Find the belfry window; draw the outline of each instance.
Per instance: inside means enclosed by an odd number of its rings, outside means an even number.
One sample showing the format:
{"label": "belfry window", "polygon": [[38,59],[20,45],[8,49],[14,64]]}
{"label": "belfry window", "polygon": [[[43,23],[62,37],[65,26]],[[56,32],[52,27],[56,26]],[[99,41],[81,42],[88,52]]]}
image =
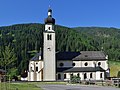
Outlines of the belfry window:
{"label": "belfry window", "polygon": [[47,34],[47,40],[52,40],[52,35],[51,34]]}
{"label": "belfry window", "polygon": [[52,40],[52,35],[49,36],[50,40]]}

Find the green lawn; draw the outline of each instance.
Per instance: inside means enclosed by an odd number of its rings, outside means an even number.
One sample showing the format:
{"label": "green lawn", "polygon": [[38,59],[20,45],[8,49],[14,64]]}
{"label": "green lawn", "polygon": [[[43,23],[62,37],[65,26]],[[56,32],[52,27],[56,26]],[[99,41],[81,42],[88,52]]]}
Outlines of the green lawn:
{"label": "green lawn", "polygon": [[23,83],[9,83],[11,84],[7,83],[0,83],[0,90],[43,90],[41,88],[36,86],[36,83],[29,83],[25,82]]}
{"label": "green lawn", "polygon": [[110,71],[110,76],[112,77],[117,76],[118,71],[120,71],[120,61],[109,61]]}
{"label": "green lawn", "polygon": [[44,90],[40,88],[41,85],[48,84],[60,84],[58,85],[63,84],[64,84],[65,86],[66,82],[22,82],[18,83],[9,83],[11,84],[7,83],[0,83],[0,90]]}

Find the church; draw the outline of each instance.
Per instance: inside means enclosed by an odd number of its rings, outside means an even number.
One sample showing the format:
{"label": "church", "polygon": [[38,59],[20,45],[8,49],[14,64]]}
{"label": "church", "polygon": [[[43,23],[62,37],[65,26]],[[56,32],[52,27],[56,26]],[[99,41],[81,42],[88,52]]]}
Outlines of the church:
{"label": "church", "polygon": [[[45,20],[45,29],[43,33],[43,52],[41,52],[37,53],[34,57],[30,59],[29,63],[28,78],[27,76],[28,81],[66,81],[70,80],[71,76],[76,76],[80,77],[81,80],[104,80],[108,77],[109,77],[108,57],[103,51],[89,51],[71,52],[56,52],[56,47],[55,31],[54,27],[55,23],[55,19],[52,16],[52,9],[49,8],[48,11],[48,16]],[[42,56],[43,54],[43,58],[41,58]]]}

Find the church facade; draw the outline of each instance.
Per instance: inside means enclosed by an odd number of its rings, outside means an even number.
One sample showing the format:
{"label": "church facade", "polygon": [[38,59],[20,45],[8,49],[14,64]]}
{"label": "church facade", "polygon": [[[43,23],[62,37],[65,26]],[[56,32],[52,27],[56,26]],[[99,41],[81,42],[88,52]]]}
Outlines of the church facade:
{"label": "church facade", "polygon": [[[40,52],[33,57],[29,62],[28,79],[28,81],[66,81],[70,80],[71,76],[76,76],[80,77],[81,80],[105,80],[109,75],[108,59],[108,55],[107,55],[102,51],[89,51],[71,52],[54,52],[56,51],[55,42],[56,44],[55,37],[55,29],[54,31],[55,20],[56,19],[52,18],[52,11],[50,8],[48,11],[48,16],[45,20],[45,29],[43,33],[44,40],[43,47],[43,52],[41,52]],[[43,53],[43,60],[41,57],[42,53]]]}

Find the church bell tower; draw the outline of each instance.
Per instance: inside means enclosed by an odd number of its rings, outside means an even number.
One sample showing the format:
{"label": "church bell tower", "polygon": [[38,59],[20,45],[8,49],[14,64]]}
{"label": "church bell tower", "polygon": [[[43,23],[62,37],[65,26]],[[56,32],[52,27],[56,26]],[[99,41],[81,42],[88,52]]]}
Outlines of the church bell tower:
{"label": "church bell tower", "polygon": [[45,20],[45,31],[43,32],[44,38],[44,40],[43,49],[44,47],[43,52],[43,58],[44,62],[43,75],[43,81],[55,81],[56,79],[56,65],[55,50],[55,29],[54,31],[55,20],[56,19],[52,18],[52,9],[49,8],[48,11],[48,16]]}

